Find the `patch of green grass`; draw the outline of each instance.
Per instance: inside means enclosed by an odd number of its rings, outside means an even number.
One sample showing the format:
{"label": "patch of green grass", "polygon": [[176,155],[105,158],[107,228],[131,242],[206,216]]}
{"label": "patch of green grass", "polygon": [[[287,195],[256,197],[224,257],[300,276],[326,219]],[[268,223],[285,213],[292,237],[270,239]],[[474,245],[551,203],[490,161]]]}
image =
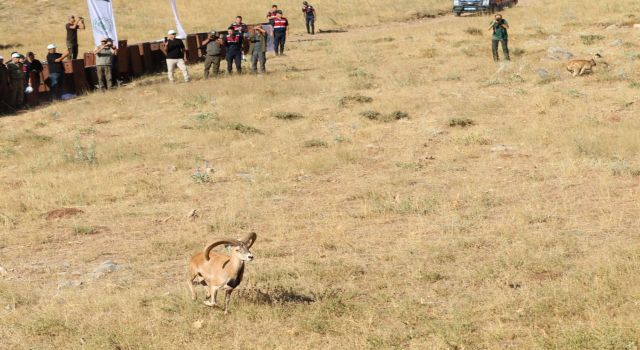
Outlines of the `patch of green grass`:
{"label": "patch of green grass", "polygon": [[272,112],[272,117],[283,120],[293,120],[300,119],[304,117],[302,114],[294,112],[274,112],[273,114]]}
{"label": "patch of green grass", "polygon": [[73,229],[74,234],[79,235],[89,235],[94,234],[98,232],[98,229],[92,226],[74,226]]}
{"label": "patch of green grass", "polygon": [[201,94],[197,94],[189,97],[184,101],[183,106],[186,107],[194,108],[206,104],[209,99],[209,97]]}
{"label": "patch of green grass", "polygon": [[260,129],[241,123],[237,122],[235,123],[230,123],[226,125],[226,129],[237,131],[244,134],[257,134],[262,135],[263,133]]}
{"label": "patch of green grass", "polygon": [[478,36],[482,36],[483,35],[483,31],[481,29],[473,27],[469,27],[465,29],[464,32],[470,35]]}
{"label": "patch of green grass", "polygon": [[451,127],[464,127],[471,126],[475,125],[475,121],[469,118],[451,118],[447,124]]}
{"label": "patch of green grass", "polygon": [[584,35],[580,35],[580,38],[583,44],[586,45],[591,45],[598,41],[600,41],[604,39],[605,37],[601,35],[597,34],[596,35],[590,34],[586,34]]}
{"label": "patch of green grass", "polygon": [[381,113],[376,111],[370,110],[366,111],[364,111],[360,113],[360,115],[368,119],[373,120],[377,120],[380,118],[381,114]]}
{"label": "patch of green grass", "polygon": [[196,121],[203,122],[217,119],[217,117],[215,113],[207,112],[203,112],[205,113],[200,113],[194,116],[194,118]]}
{"label": "patch of green grass", "polygon": [[367,96],[359,95],[361,94],[358,94],[354,95],[350,95],[342,97],[339,101],[339,105],[342,107],[352,104],[357,103],[371,103],[373,100],[373,98]]}
{"label": "patch of green grass", "polygon": [[304,146],[310,148],[324,148],[328,147],[328,143],[322,140],[316,139],[312,139],[304,142]]}
{"label": "patch of green grass", "polygon": [[94,140],[88,145],[83,145],[81,141],[80,137],[77,137],[74,143],[72,151],[69,153],[65,154],[65,159],[70,162],[87,164],[88,165],[93,165],[97,163],[97,155],[96,144]]}
{"label": "patch of green grass", "polygon": [[403,111],[396,110],[390,114],[389,115],[390,119],[395,120],[405,119],[409,118],[409,114]]}

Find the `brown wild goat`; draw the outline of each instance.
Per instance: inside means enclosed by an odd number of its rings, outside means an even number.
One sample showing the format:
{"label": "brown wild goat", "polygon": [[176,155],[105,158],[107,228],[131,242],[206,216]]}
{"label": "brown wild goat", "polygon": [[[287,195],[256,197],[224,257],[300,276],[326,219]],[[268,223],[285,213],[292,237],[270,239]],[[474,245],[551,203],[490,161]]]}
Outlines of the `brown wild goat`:
{"label": "brown wild goat", "polygon": [[[257,237],[256,232],[252,232],[242,240],[229,239],[221,240],[209,245],[204,251],[193,256],[189,264],[188,273],[188,284],[193,301],[197,299],[197,297],[194,285],[200,284],[209,288],[208,293],[211,300],[205,300],[204,304],[212,307],[217,305],[216,302],[217,293],[219,289],[225,290],[224,314],[227,314],[231,293],[241,282],[243,277],[245,261],[252,261],[254,257],[250,250]],[[218,245],[229,245],[231,250],[229,255],[211,251]]]}

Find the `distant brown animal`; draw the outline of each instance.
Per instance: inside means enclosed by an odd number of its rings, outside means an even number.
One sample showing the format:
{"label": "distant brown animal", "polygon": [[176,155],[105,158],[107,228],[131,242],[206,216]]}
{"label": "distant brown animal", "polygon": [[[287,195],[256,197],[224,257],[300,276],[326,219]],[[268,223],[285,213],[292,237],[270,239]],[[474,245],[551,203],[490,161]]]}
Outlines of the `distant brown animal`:
{"label": "distant brown animal", "polygon": [[[589,60],[577,59],[568,61],[567,66],[567,70],[572,73],[573,76],[580,76],[588,72],[591,73],[593,72],[593,67],[597,66],[595,59],[593,58]],[[594,53],[595,58],[601,59],[603,57],[598,53]],[[605,66],[609,66],[606,64],[605,62]]]}
{"label": "distant brown animal", "polygon": [[[207,246],[205,250],[193,256],[189,264],[188,273],[188,284],[193,301],[197,299],[197,297],[194,285],[203,285],[208,288],[208,296],[211,300],[206,300],[203,304],[213,307],[217,305],[216,302],[217,293],[219,289],[225,290],[225,298],[224,313],[227,314],[231,293],[241,282],[243,277],[245,261],[252,261],[254,257],[250,250],[257,237],[256,232],[251,232],[243,240],[227,239],[221,240]],[[231,247],[230,255],[215,252],[211,252],[214,247],[225,244]]]}
{"label": "distant brown animal", "polygon": [[570,60],[567,64],[567,70],[572,73],[574,77],[583,75],[588,72],[591,73],[596,65],[595,59],[585,60],[575,59],[577,60]]}

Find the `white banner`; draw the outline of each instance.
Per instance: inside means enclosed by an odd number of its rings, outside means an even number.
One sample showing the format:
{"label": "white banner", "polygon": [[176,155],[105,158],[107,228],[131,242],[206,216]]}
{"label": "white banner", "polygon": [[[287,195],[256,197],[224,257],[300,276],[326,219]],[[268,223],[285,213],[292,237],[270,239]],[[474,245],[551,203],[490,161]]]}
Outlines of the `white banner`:
{"label": "white banner", "polygon": [[94,36],[94,41],[96,46],[99,46],[102,39],[106,37],[113,39],[114,46],[118,46],[118,40],[116,28],[116,24],[113,12],[112,4],[112,0],[87,0],[88,4],[90,18]]}
{"label": "white banner", "polygon": [[178,32],[177,38],[184,39],[186,39],[187,35],[180,22],[178,12],[176,6],[175,0],[171,0],[171,4],[176,24],[176,28],[177,34]]}

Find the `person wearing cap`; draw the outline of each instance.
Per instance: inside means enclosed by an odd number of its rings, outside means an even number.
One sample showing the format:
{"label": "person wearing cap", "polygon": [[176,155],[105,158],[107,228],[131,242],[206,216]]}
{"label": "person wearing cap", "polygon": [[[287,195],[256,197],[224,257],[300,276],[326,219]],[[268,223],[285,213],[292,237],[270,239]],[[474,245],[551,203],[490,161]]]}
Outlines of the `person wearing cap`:
{"label": "person wearing cap", "polygon": [[79,45],[78,44],[78,36],[77,32],[79,28],[83,30],[86,28],[83,17],[76,18],[73,14],[68,18],[68,22],[65,26],[67,34],[66,39],[67,46],[70,59],[76,59],[78,56]]}
{"label": "person wearing cap", "polygon": [[305,17],[306,28],[308,33],[314,35],[315,33],[315,24],[316,12],[313,6],[309,5],[308,1],[303,1],[303,6],[302,11]]}
{"label": "person wearing cap", "polygon": [[224,43],[222,39],[218,36],[217,32],[213,31],[209,35],[207,39],[202,42],[202,46],[206,51],[204,66],[204,78],[207,79],[209,78],[209,73],[212,66],[214,77],[219,75],[221,59],[222,59],[224,48]]}
{"label": "person wearing cap", "polygon": [[7,65],[9,79],[8,102],[10,106],[14,107],[18,107],[22,106],[24,101],[25,81],[25,74],[23,68],[22,55],[18,53],[12,53],[12,59]]}
{"label": "person wearing cap", "polygon": [[241,74],[242,70],[241,63],[242,65],[242,37],[236,34],[234,30],[230,28],[226,37],[224,40],[226,51],[227,70],[229,74],[232,74],[233,63],[235,62],[237,74]]}
{"label": "person wearing cap", "polygon": [[96,69],[98,80],[98,89],[100,90],[104,89],[106,80],[106,89],[112,89],[112,79],[113,81],[112,70],[113,59],[116,51],[113,45],[113,40],[109,38],[102,38],[100,45],[94,51],[96,58]]}
{"label": "person wearing cap", "polygon": [[41,62],[35,58],[35,54],[32,52],[28,52],[26,58],[25,64],[26,70],[26,79],[27,83],[35,89],[37,89],[40,87],[40,83],[44,80],[43,71],[43,66]]}
{"label": "person wearing cap", "polygon": [[288,20],[284,17],[282,10],[277,10],[277,16],[274,20],[274,46],[276,55],[284,55],[284,49],[287,33],[288,35],[289,27]]}
{"label": "person wearing cap", "polygon": [[253,73],[258,73],[258,63],[260,64],[260,68],[259,73],[265,73],[266,57],[267,35],[265,30],[259,26],[255,26],[254,28],[250,29],[250,33],[249,42],[250,42],[249,53],[251,56],[251,68]]}
{"label": "person wearing cap", "polygon": [[277,15],[278,6],[274,4],[273,4],[270,11],[267,13],[266,17],[268,21],[272,26],[274,25],[274,21],[277,16],[276,13]]}
{"label": "person wearing cap", "polygon": [[4,57],[0,55],[0,111],[5,111],[8,103],[8,70],[4,63]]}
{"label": "person wearing cap", "polygon": [[186,58],[186,54],[184,42],[180,39],[176,38],[177,32],[174,30],[169,30],[167,34],[168,36],[165,41],[161,46],[161,49],[166,56],[166,60],[168,72],[168,77],[170,82],[174,82],[174,71],[176,66],[181,70],[185,82],[189,82],[190,79],[186,64],[185,65]]}
{"label": "person wearing cap", "polygon": [[61,96],[62,89],[63,83],[64,71],[64,67],[62,61],[68,57],[69,53],[61,54],[56,51],[57,49],[56,45],[52,44],[47,45],[48,53],[46,57],[49,73],[48,79],[49,83],[49,87],[51,92],[51,99],[58,98]]}

